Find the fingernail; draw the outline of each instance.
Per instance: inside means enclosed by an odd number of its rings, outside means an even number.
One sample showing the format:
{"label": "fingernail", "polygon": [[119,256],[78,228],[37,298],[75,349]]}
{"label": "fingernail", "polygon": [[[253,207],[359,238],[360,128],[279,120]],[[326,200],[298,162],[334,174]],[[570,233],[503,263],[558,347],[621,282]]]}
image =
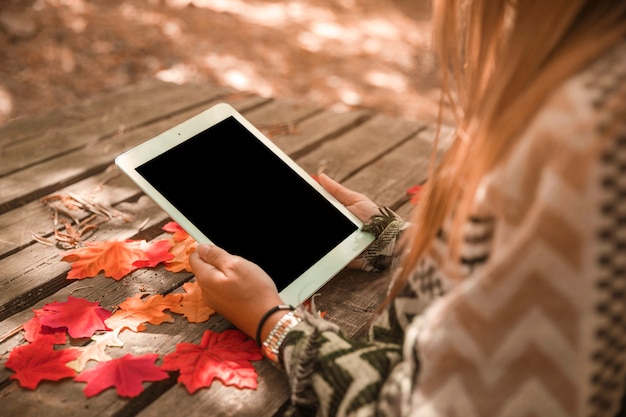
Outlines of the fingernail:
{"label": "fingernail", "polygon": [[199,244],[196,249],[197,252],[199,256],[203,259],[204,259],[206,255],[209,251],[211,248],[211,246],[207,244]]}

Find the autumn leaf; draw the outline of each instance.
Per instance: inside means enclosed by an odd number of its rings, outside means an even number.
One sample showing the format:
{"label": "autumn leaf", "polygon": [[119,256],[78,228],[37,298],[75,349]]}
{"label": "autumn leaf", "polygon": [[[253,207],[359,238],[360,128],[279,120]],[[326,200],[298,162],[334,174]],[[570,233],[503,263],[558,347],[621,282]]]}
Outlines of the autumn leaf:
{"label": "autumn leaf", "polygon": [[165,296],[157,294],[143,299],[144,294],[140,293],[127,299],[120,304],[118,310],[105,323],[112,328],[118,328],[123,325],[134,331],[140,331],[145,330],[144,323],[149,323],[154,325],[158,325],[164,322],[173,322],[174,320],[172,316],[163,311],[178,307],[183,294],[169,294]]}
{"label": "autumn leaf", "polygon": [[421,191],[422,189],[422,185],[415,185],[407,189],[406,193],[411,197],[410,199],[410,203],[414,205],[418,203],[420,196]]}
{"label": "autumn leaf", "polygon": [[93,242],[86,242],[85,247],[69,251],[62,257],[62,261],[72,263],[72,267],[67,276],[68,279],[81,279],[90,277],[94,277],[104,270],[105,277],[110,277],[116,280],[119,280],[138,267],[133,265],[136,261],[149,260],[145,250],[146,246],[146,241],[126,240],[122,241],[112,240],[113,241]]}
{"label": "autumn leaf", "polygon": [[94,342],[89,344],[86,346],[78,348],[80,354],[76,359],[69,362],[66,365],[78,372],[83,371],[89,361],[93,361],[100,362],[107,361],[112,359],[105,351],[108,344],[111,332],[108,332],[102,335],[94,335],[92,338]]}
{"label": "autumn leaf", "polygon": [[55,302],[47,304],[42,308],[39,318],[41,324],[52,329],[58,329],[65,328],[70,336],[74,338],[91,337],[96,331],[105,330],[111,330],[105,325],[104,321],[111,316],[111,312],[99,306],[99,302],[90,302],[84,299],[69,296],[66,302]]}
{"label": "autumn leaf", "polygon": [[154,267],[161,263],[164,263],[173,259],[174,255],[169,252],[172,246],[172,245],[169,239],[163,239],[148,244],[145,252],[148,259],[143,259],[133,262],[133,267],[135,268]]}
{"label": "autumn leaf", "polygon": [[13,349],[10,354],[5,366],[16,372],[9,378],[13,380],[18,380],[22,387],[30,389],[35,389],[42,380],[47,380],[56,381],[75,376],[75,371],[65,365],[66,363],[76,359],[81,353],[74,349],[70,349],[54,350],[53,345],[45,340],[38,340],[36,341]]}
{"label": "autumn leaf", "polygon": [[165,231],[173,234],[172,238],[173,238],[175,242],[181,242],[189,237],[188,233],[176,222],[172,221],[165,224],[161,229]]}
{"label": "autumn leaf", "polygon": [[132,312],[126,312],[122,310],[117,310],[111,317],[105,321],[105,324],[112,329],[113,332],[117,332],[118,334],[125,329],[129,329],[135,332],[140,332],[146,330],[145,322],[145,318],[140,315],[135,316]]}
{"label": "autumn leaf", "polygon": [[165,224],[162,228],[165,231],[172,234],[171,242],[172,246],[169,252],[174,255],[174,258],[166,262],[166,269],[169,271],[177,273],[177,272],[186,271],[191,272],[191,267],[189,261],[189,256],[196,250],[197,242],[176,222],[171,221]]}
{"label": "autumn leaf", "polygon": [[189,282],[182,285],[186,293],[182,295],[181,299],[178,305],[171,308],[170,311],[180,314],[183,314],[186,319],[190,322],[195,323],[203,322],[209,319],[211,315],[215,313],[215,311],[207,306],[203,301],[202,294],[202,290],[196,282]]}
{"label": "autumn leaf", "polygon": [[29,342],[34,342],[40,340],[45,340],[51,344],[65,344],[67,340],[66,328],[54,329],[41,325],[40,316],[46,314],[54,314],[54,313],[42,310],[34,310],[35,316],[23,325],[24,333],[24,338]]}
{"label": "autumn leaf", "polygon": [[166,263],[166,270],[173,272],[180,272],[184,270],[190,272],[192,271],[189,261],[189,257],[196,250],[197,242],[189,236],[181,241],[174,241],[174,242],[170,251],[174,256],[174,258]]}
{"label": "autumn leaf", "polygon": [[127,353],[125,356],[104,362],[100,362],[95,368],[83,371],[80,375],[75,378],[75,381],[88,383],[83,391],[86,397],[90,398],[109,388],[114,386],[119,396],[130,397],[135,397],[143,391],[143,381],[157,381],[169,378],[169,375],[154,364],[159,355],[157,354],[147,354],[135,357]]}
{"label": "autumn leaf", "polygon": [[219,380],[225,385],[241,388],[257,389],[257,373],[250,361],[261,360],[262,355],[255,342],[247,337],[243,332],[236,330],[226,330],[221,333],[206,330],[199,345],[188,343],[178,343],[175,351],[165,356],[161,368],[170,371],[180,371],[179,382],[183,383],[189,392],[193,393],[203,387],[209,387],[215,379]]}

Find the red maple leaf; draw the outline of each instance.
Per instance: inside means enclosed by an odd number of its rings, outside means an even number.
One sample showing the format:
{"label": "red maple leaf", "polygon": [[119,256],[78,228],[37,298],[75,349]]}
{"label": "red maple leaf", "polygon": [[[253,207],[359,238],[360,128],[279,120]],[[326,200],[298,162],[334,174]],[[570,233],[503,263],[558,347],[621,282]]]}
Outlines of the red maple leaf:
{"label": "red maple leaf", "polygon": [[42,310],[46,314],[40,314],[39,319],[41,325],[46,326],[52,329],[66,328],[69,335],[74,338],[91,337],[96,331],[105,330],[111,330],[105,325],[104,321],[111,316],[111,312],[99,306],[99,302],[90,302],[84,299],[69,296],[66,302],[55,302],[45,305]]}
{"label": "red maple leaf", "polygon": [[15,348],[11,351],[5,366],[16,372],[9,378],[18,380],[22,387],[30,389],[35,389],[42,380],[46,380],[57,381],[64,378],[74,377],[76,374],[74,370],[66,366],[67,363],[75,359],[80,355],[80,351],[73,349],[54,350],[52,344],[45,340],[37,340],[35,342]]}
{"label": "red maple leaf", "polygon": [[34,317],[23,325],[24,333],[24,338],[29,342],[33,342],[45,339],[48,343],[55,344],[65,344],[67,340],[66,328],[56,329],[41,325],[40,317],[45,314],[54,314],[43,310],[34,310],[35,314]]}
{"label": "red maple leaf", "polygon": [[190,235],[176,222],[172,221],[165,224],[161,229],[165,231],[173,234],[173,238],[175,242],[179,242],[184,240]]}
{"label": "red maple leaf", "polygon": [[138,260],[132,263],[134,268],[154,267],[161,263],[164,263],[173,259],[175,255],[169,252],[172,246],[172,245],[168,239],[163,239],[148,244],[146,251],[147,259]]}
{"label": "red maple leaf", "polygon": [[157,381],[169,378],[169,375],[154,364],[159,355],[157,354],[147,354],[135,357],[130,354],[126,354],[125,356],[104,362],[100,362],[95,368],[83,371],[80,375],[75,378],[75,381],[87,383],[84,392],[85,396],[89,398],[94,396],[111,387],[115,387],[118,395],[126,397],[135,397],[143,391],[143,381]]}
{"label": "red maple leaf", "polygon": [[163,360],[162,369],[173,371],[180,370],[178,381],[184,384],[189,392],[193,393],[203,387],[209,387],[215,378],[219,380],[225,385],[252,389],[257,389],[257,373],[250,361],[261,360],[262,355],[255,342],[248,338],[243,332],[236,330],[226,330],[221,333],[206,330],[199,345],[188,343],[178,343],[175,351],[165,356]]}
{"label": "red maple leaf", "polygon": [[137,261],[148,260],[148,256],[145,251],[146,247],[146,241],[126,240],[122,241],[112,240],[113,241],[93,242],[86,242],[85,247],[69,251],[61,259],[72,264],[72,268],[67,275],[67,279],[80,279],[90,277],[94,277],[104,270],[105,277],[110,277],[116,280],[120,279],[137,268],[133,264]]}
{"label": "red maple leaf", "polygon": [[410,203],[414,205],[418,203],[420,196],[421,191],[423,186],[421,185],[415,185],[406,190],[407,196],[408,194],[411,198],[410,199]]}

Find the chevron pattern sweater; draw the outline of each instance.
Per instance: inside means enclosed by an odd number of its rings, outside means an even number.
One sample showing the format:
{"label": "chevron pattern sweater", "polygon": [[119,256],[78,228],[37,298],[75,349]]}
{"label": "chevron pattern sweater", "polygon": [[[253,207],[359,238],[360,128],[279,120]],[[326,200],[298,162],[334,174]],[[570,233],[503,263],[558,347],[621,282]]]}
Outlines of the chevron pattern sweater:
{"label": "chevron pattern sweater", "polygon": [[475,197],[475,215],[468,220],[461,260],[448,257],[444,233],[435,241],[403,290],[373,324],[368,341],[349,340],[332,324],[310,315],[289,333],[281,351],[292,389],[291,414],[323,416],[552,416],[621,416],[626,377],[626,44],[621,45],[557,88],[533,120],[505,163],[485,177]]}

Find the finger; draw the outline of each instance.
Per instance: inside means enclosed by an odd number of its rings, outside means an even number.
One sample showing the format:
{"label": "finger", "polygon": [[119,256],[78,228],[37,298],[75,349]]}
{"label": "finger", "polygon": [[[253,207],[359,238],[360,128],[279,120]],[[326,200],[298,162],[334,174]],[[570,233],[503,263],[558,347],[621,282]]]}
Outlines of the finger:
{"label": "finger", "polygon": [[196,252],[201,259],[205,262],[216,267],[220,260],[231,255],[223,249],[213,245],[205,244],[199,244],[196,248]]}
{"label": "finger", "polygon": [[189,260],[190,265],[193,272],[198,279],[199,276],[206,277],[213,277],[217,271],[222,275],[224,275],[216,267],[209,263],[204,260],[197,251],[190,255]]}
{"label": "finger", "polygon": [[354,203],[360,199],[360,195],[344,186],[332,179],[328,176],[323,173],[318,176],[318,179],[323,188],[325,189],[344,205],[349,205]]}

